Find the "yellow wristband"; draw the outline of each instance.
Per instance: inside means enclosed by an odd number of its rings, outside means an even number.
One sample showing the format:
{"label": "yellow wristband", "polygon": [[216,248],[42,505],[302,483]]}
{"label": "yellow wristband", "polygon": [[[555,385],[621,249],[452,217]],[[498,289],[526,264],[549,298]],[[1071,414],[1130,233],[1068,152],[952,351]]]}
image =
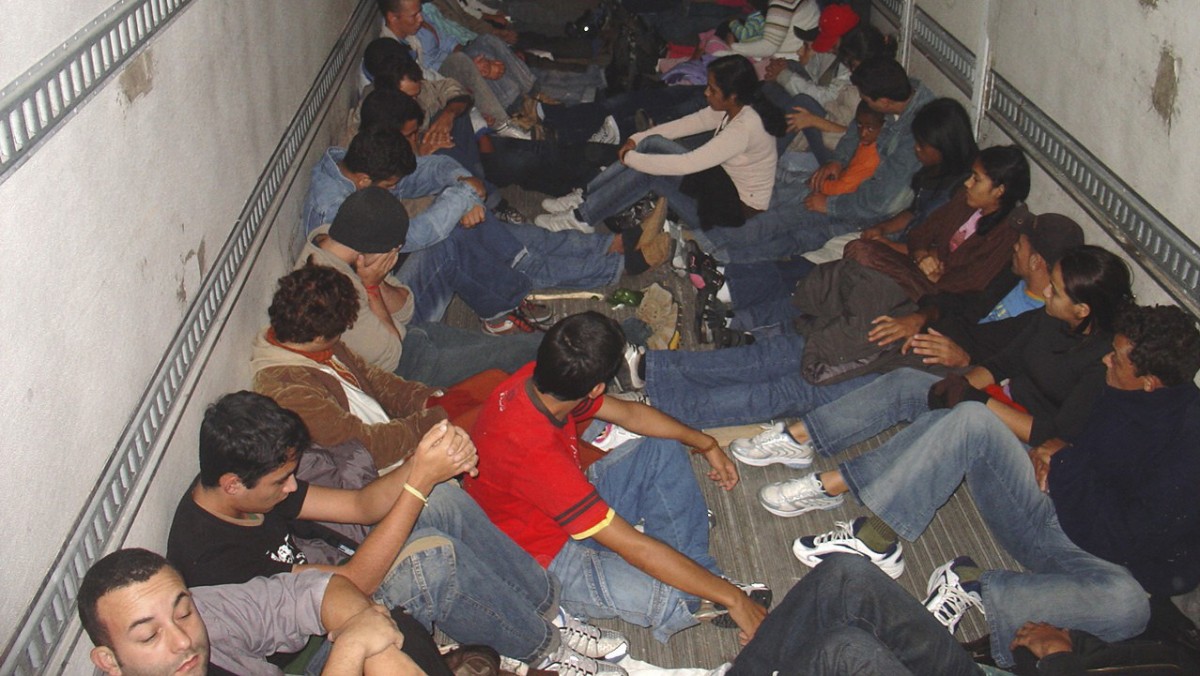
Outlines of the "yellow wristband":
{"label": "yellow wristband", "polygon": [[403,487],[405,491],[410,493],[416,497],[421,500],[422,503],[428,504],[428,500],[426,496],[419,490],[406,482]]}

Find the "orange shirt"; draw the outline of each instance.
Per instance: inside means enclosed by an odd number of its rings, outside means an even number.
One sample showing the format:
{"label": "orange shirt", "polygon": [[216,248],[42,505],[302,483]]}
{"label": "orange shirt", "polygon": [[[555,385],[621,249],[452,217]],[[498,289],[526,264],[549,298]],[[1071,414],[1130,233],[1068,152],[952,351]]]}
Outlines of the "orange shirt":
{"label": "orange shirt", "polygon": [[873,175],[880,162],[875,143],[859,145],[847,166],[838,179],[826,182],[820,190],[821,194],[829,196],[846,194],[854,192],[862,183]]}

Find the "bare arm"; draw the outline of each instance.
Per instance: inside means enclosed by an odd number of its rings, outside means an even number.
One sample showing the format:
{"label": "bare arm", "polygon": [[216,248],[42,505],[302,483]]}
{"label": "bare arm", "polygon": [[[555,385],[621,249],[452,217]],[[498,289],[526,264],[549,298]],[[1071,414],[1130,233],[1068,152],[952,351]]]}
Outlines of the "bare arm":
{"label": "bare arm", "polygon": [[626,561],[643,572],[682,591],[726,606],[741,630],[745,641],[751,639],[767,612],[735,586],[715,575],[667,545],[636,530],[618,515],[611,524],[594,535],[595,540],[619,554]]}
{"label": "bare arm", "polygon": [[362,674],[419,674],[423,673],[401,649],[404,638],[390,617],[386,609],[369,601],[350,581],[339,575],[334,575],[330,580],[321,604],[321,619],[334,646],[322,672],[323,676],[348,676]]}
{"label": "bare arm", "polygon": [[349,561],[341,567],[315,566],[345,576],[365,593],[373,593],[386,575],[409,536],[424,504],[421,498],[404,488],[405,483],[426,497],[438,483],[465,471],[472,471],[477,460],[475,448],[463,430],[443,422],[424,436],[412,458],[397,470],[358,491],[340,491],[312,486],[299,515],[303,519],[366,524],[378,522]]}
{"label": "bare arm", "polygon": [[739,477],[736,466],[713,437],[687,426],[670,416],[642,403],[626,401],[606,396],[595,417],[613,423],[644,436],[676,440],[702,454],[712,469],[708,474],[709,478],[726,490],[730,490],[738,483]]}

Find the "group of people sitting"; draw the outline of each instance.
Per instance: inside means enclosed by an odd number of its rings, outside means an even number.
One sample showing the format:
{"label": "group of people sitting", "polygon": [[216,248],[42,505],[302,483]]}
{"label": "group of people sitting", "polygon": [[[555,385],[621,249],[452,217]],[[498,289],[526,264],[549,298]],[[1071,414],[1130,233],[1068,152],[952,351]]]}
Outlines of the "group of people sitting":
{"label": "group of people sitting", "polygon": [[[712,674],[976,674],[986,670],[952,638],[957,623],[975,607],[987,613],[991,663],[1009,669],[1029,655],[1042,673],[1077,673],[1147,626],[1151,596],[1183,594],[1200,584],[1200,505],[1188,496],[1200,482],[1200,330],[1180,308],[1134,304],[1129,267],[1064,216],[1029,211],[1030,166],[1016,146],[977,149],[965,109],[910,79],[893,58],[894,45],[844,3],[778,0],[746,16],[713,11],[710,27],[728,49],[695,50],[708,84],[648,89],[597,103],[557,104],[538,94],[538,76],[511,48],[556,43],[524,37],[499,13],[474,0],[379,0],[384,35],[363,56],[368,85],[348,147],[329,148],[314,169],[302,216],[305,241],[293,272],[280,279],[251,352],[252,390],[226,394],[205,411],[198,442],[199,473],[179,500],[164,557],[142,549],[119,550],[93,565],[79,591],[78,610],[105,673],[279,673],[280,656],[326,636],[308,662],[308,673],[509,673],[624,674],[628,640],[588,620],[616,618],[649,629],[660,642],[702,622],[736,630],[744,649]],[[689,456],[701,456],[708,479],[727,492],[740,484],[739,465],[805,468],[899,424],[909,424],[880,447],[826,470],[762,486],[757,501],[779,518],[840,507],[850,492],[869,513],[791,544],[796,559],[812,568],[776,606],[766,584],[729,578],[708,549],[712,521]],[[559,318],[529,297],[533,289],[601,287],[680,258],[719,329],[749,338],[708,351],[647,350],[629,343],[620,324],[597,311]],[[936,569],[922,602],[891,581],[904,571],[904,550],[964,480],[995,539],[1025,570],[984,570],[965,552]],[[498,198],[497,186],[512,183],[551,194],[534,223]],[[704,428],[766,421],[764,432],[722,447]],[[450,327],[441,320],[455,295],[481,318],[481,331]],[[460,646],[444,654],[433,641],[434,628]],[[659,123],[630,134],[628,125],[651,116]]]}

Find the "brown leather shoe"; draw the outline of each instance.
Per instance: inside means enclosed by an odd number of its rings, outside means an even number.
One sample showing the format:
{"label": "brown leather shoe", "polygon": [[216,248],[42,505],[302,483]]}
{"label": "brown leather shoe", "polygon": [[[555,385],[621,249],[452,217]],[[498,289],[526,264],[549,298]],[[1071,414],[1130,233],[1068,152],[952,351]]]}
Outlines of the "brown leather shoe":
{"label": "brown leather shoe", "polygon": [[450,671],[456,676],[500,676],[500,657],[496,650],[488,646],[482,645],[469,645],[459,647],[445,654],[443,658]]}

